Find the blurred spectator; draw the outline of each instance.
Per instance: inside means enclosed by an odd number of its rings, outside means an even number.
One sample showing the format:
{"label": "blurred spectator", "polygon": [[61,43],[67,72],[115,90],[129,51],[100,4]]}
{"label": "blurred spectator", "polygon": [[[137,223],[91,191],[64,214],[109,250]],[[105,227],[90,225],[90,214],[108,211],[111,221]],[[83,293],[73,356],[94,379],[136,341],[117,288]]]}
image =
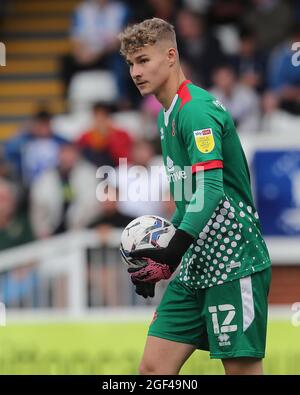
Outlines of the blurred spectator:
{"label": "blurred spectator", "polygon": [[31,308],[34,307],[38,307],[39,303],[39,297],[38,293],[41,283],[38,275],[38,271],[37,266],[34,262],[30,264],[25,266],[19,267],[5,274],[4,279],[2,286],[2,290],[1,301],[8,307],[20,308],[25,307]]}
{"label": "blurred spectator", "polygon": [[29,221],[26,215],[17,214],[17,192],[15,186],[6,180],[0,179],[0,251],[9,248],[15,247],[22,244],[33,241],[34,237],[32,231]]}
{"label": "blurred spectator", "polygon": [[231,114],[236,124],[238,132],[257,132],[259,125],[259,118],[260,114],[259,109],[259,97],[253,89],[239,83],[233,70],[230,66],[224,65],[215,70],[214,77],[214,85],[210,92],[220,100]]}
{"label": "blurred spectator", "polygon": [[[108,200],[103,200],[99,206],[102,213],[88,226],[97,232],[101,246],[108,244],[108,248],[94,249],[89,249],[89,254],[90,260],[87,265],[88,293],[88,302],[91,306],[100,305],[119,306],[123,304],[122,284],[124,284],[124,279],[120,270],[119,262],[120,258],[116,255],[116,251],[112,250],[109,244],[113,237],[119,239],[119,234],[113,232],[118,228],[123,228],[129,224],[134,218],[128,216],[119,212],[117,205],[117,191],[111,186],[107,186],[104,192]],[[112,290],[111,284],[115,284],[113,291]]]}
{"label": "blurred spectator", "polygon": [[5,14],[7,11],[8,0],[1,0],[0,5],[0,24],[2,21],[2,19]]}
{"label": "blurred spectator", "polygon": [[9,167],[7,162],[0,156],[0,178],[8,178],[9,171]]}
{"label": "blurred spectator", "polygon": [[81,159],[78,149],[75,144],[66,144],[60,148],[59,161],[57,168],[46,171],[36,180],[31,189],[31,217],[34,230],[38,238],[45,238],[68,230],[80,228],[87,226],[96,215],[98,208],[98,203],[96,199],[96,168],[85,160]]}
{"label": "blurred spectator", "polygon": [[126,0],[126,2],[134,12],[132,18],[134,22],[140,22],[145,19],[155,17],[167,20],[168,22],[173,23],[175,17],[176,11],[181,4],[181,0],[163,0],[165,1],[157,0],[147,0],[142,2],[139,0]]}
{"label": "blurred spectator", "polygon": [[278,96],[280,107],[289,112],[299,115],[300,113],[300,66],[293,64],[293,57],[294,55],[299,62],[300,57],[296,52],[292,50],[292,44],[295,43],[300,42],[300,25],[298,24],[293,27],[292,32],[288,40],[284,43],[276,48],[271,55],[268,67],[268,84],[269,88],[274,94]]}
{"label": "blurred spectator", "polygon": [[[243,0],[216,0],[214,1],[210,1],[211,5],[209,13],[209,19],[210,23],[217,24],[238,24],[242,15],[245,11],[247,5],[247,1]],[[197,0],[194,2],[198,2]]]}
{"label": "blurred spectator", "polygon": [[14,177],[10,163],[5,159],[4,154],[4,147],[0,145],[0,179],[4,179],[13,181]]}
{"label": "blurred spectator", "polygon": [[132,145],[132,140],[127,132],[116,127],[111,118],[111,106],[103,103],[96,103],[93,108],[93,124],[90,130],[84,132],[78,141],[78,144],[85,158],[90,161],[98,167],[103,165],[114,166],[119,165],[119,158],[126,158],[130,160]]}
{"label": "blurred spectator", "polygon": [[265,86],[265,78],[266,74],[267,58],[266,54],[262,51],[258,51],[254,32],[247,29],[242,29],[240,33],[240,42],[239,49],[237,54],[231,56],[230,61],[234,68],[236,73],[239,77],[240,82],[251,88],[261,92]]}
{"label": "blurred spectator", "polygon": [[150,5],[151,15],[151,17],[155,17],[160,18],[166,20],[171,23],[174,23],[177,8],[176,6],[178,2],[179,1],[173,0],[163,0],[165,1],[157,0],[148,0],[148,4]]}
{"label": "blurred spectator", "polygon": [[275,112],[279,107],[279,101],[277,96],[271,92],[269,91],[265,91],[261,99],[261,103],[262,109],[263,114],[269,115]]}
{"label": "blurred spectator", "polygon": [[141,112],[143,118],[144,128],[144,136],[147,136],[155,145],[155,154],[161,154],[161,139],[157,129],[157,120],[158,114],[161,108],[161,104],[154,95],[148,95],[142,99]]}
{"label": "blurred spectator", "polygon": [[278,96],[270,91],[266,91],[263,95],[261,101],[262,114],[260,126],[260,130],[267,133],[278,132],[278,128],[281,132],[282,119],[283,121],[285,113],[279,108],[279,100]]}
{"label": "blurred spectator", "polygon": [[126,227],[128,223],[132,221],[134,217],[129,216],[120,212],[117,205],[118,197],[117,191],[112,186],[108,186],[107,193],[108,199],[102,201],[99,205],[100,212],[98,216],[89,224],[89,228],[96,229],[103,243],[109,239],[110,235],[113,228],[122,228]]}
{"label": "blurred spectator", "polygon": [[269,52],[272,49],[286,38],[289,33],[290,27],[293,23],[293,9],[291,3],[285,0],[250,0],[249,9],[245,13],[244,24],[256,33],[258,48]]}
{"label": "blurred spectator", "polygon": [[[132,155],[132,163],[129,165],[126,163],[120,165],[115,172],[116,180],[109,174],[108,181],[113,188],[118,188],[119,193],[118,210],[123,214],[135,218],[142,215],[153,214],[165,216],[166,212],[165,208],[166,202],[162,201],[163,197],[168,196],[169,189],[166,180],[165,170],[161,158],[159,164],[155,163],[154,148],[152,144],[146,140],[137,140],[134,144]],[[160,165],[161,175],[158,171]]]}
{"label": "blurred spectator", "polygon": [[34,115],[33,119],[28,128],[22,131],[16,136],[9,140],[4,147],[6,158],[12,166],[17,176],[23,183],[27,185],[33,182],[35,178],[47,169],[56,166],[58,158],[59,147],[66,141],[61,137],[59,136],[51,129],[51,116],[48,112],[43,110],[38,112]]}
{"label": "blurred spectator", "polygon": [[71,31],[72,55],[63,58],[63,65],[62,76],[67,89],[74,73],[85,70],[102,69],[107,69],[113,72],[116,76],[121,97],[125,96],[126,84],[123,82],[127,75],[125,65],[118,52],[119,46],[117,35],[127,23],[129,15],[129,10],[127,6],[120,2],[112,0],[91,0],[89,1],[84,1],[78,6],[73,15]]}
{"label": "blurred spectator", "polygon": [[207,31],[203,17],[197,13],[185,9],[181,9],[177,15],[176,22],[179,54],[183,61],[187,62],[192,74],[188,76],[193,82],[202,86],[205,88],[211,86],[212,71],[219,63],[224,61],[225,57],[220,47],[219,42],[212,34]]}
{"label": "blurred spectator", "polygon": [[300,2],[298,0],[294,0],[293,2],[294,8],[294,13],[296,22],[299,23],[300,21]]}

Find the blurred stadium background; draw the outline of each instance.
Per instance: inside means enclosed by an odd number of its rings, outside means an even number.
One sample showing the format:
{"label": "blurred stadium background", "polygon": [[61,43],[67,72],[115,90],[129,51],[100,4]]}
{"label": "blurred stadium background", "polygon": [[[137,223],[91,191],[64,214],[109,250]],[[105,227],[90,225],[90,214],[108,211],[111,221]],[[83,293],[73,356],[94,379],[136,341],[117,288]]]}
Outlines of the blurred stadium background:
{"label": "blurred stadium background", "polygon": [[[232,113],[250,165],[256,203],[273,263],[273,276],[270,297],[270,314],[265,371],[270,374],[300,374],[300,308],[300,67],[293,66],[291,44],[300,41],[300,3],[296,0],[131,0],[125,1],[101,0],[0,0],[0,40],[6,47],[6,66],[2,53],[0,71],[0,302],[6,306],[6,318],[2,307],[0,311],[0,373],[47,374],[76,373],[136,374],[149,322],[166,284],[159,284],[155,300],[145,301],[135,295],[118,253],[120,231],[132,218],[148,213],[171,217],[173,202],[141,202],[100,202],[96,200],[96,168],[103,165],[118,167],[120,157],[126,157],[130,166],[137,164],[149,167],[160,162],[159,138],[155,124],[160,105],[153,97],[141,99],[129,78],[127,68],[118,54],[117,34],[126,24],[154,16],[165,18],[176,26],[181,59],[188,78],[214,93]],[[219,360],[207,363],[208,355],[198,351],[185,366],[182,373],[223,373]],[[122,183],[108,187],[120,192]]]}

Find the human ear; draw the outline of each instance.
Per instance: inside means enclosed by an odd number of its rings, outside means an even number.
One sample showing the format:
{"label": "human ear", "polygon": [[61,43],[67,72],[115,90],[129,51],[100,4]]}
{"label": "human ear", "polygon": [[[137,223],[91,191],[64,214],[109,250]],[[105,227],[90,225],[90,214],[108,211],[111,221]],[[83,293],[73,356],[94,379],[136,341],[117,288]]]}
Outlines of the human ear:
{"label": "human ear", "polygon": [[175,48],[169,48],[168,51],[168,58],[169,66],[172,67],[176,62],[177,56],[177,52]]}

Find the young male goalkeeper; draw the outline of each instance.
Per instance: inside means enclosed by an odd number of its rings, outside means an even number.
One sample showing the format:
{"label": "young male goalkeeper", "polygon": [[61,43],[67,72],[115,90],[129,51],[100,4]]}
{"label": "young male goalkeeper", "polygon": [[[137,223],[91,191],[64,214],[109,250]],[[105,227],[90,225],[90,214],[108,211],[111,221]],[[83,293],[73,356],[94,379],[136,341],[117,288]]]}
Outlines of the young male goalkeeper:
{"label": "young male goalkeeper", "polygon": [[[158,307],[153,321],[150,326],[140,369],[140,374],[178,374],[182,366],[196,348],[210,351],[210,357],[222,360],[226,374],[262,374],[262,361],[265,351],[267,316],[267,299],[271,275],[270,260],[266,246],[262,236],[257,214],[252,199],[248,166],[231,117],[222,104],[206,91],[194,85],[186,79],[181,68],[177,48],[174,27],[162,19],[154,18],[126,28],[120,35],[121,52],[129,65],[131,77],[142,95],[154,94],[163,106],[158,118],[158,129],[160,133],[163,157],[176,207],[172,221],[177,229],[167,248],[133,251],[132,258],[147,258],[148,265],[140,269],[129,269],[137,293],[145,297],[154,295],[154,284],[163,279],[168,279],[181,262],[180,272],[169,284]],[[192,197],[186,198],[184,193],[178,198],[178,191],[183,191],[186,183],[192,181]],[[200,181],[204,173],[204,183]]]}

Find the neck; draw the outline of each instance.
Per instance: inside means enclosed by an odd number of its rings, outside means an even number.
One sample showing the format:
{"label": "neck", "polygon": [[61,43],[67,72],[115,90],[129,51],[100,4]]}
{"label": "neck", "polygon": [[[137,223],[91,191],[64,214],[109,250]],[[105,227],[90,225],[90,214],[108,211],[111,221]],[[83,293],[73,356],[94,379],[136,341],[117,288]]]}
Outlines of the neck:
{"label": "neck", "polygon": [[186,79],[186,78],[181,69],[180,69],[178,73],[171,74],[170,77],[166,81],[160,88],[158,92],[155,95],[157,99],[167,111],[171,104],[173,99],[177,92],[180,86]]}

